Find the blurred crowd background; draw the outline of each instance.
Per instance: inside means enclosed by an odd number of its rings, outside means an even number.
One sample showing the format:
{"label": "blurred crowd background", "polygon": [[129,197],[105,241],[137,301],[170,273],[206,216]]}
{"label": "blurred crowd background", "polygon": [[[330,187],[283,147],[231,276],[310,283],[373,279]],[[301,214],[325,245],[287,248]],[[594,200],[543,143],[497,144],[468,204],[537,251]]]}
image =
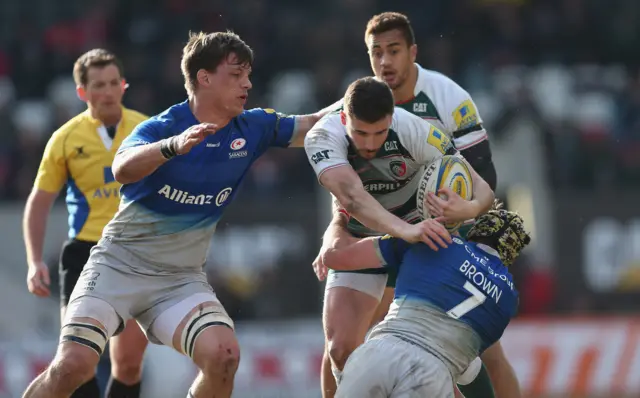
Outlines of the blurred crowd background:
{"label": "blurred crowd background", "polygon": [[[71,71],[75,58],[90,48],[105,47],[122,57],[129,86],[124,105],[152,115],[186,98],[178,61],[189,30],[235,30],[256,52],[249,106],[271,107],[286,113],[309,113],[337,101],[351,80],[371,74],[363,36],[366,22],[373,14],[384,11],[404,11],[412,20],[418,44],[418,63],[451,77],[472,94],[489,133],[499,177],[498,196],[525,216],[536,242],[513,269],[522,295],[520,318],[562,333],[575,330],[548,317],[558,313],[589,315],[581,330],[600,330],[599,316],[624,315],[623,322],[632,322],[631,341],[640,348],[635,318],[640,309],[640,223],[636,222],[640,180],[640,3],[636,0],[328,0],[316,3],[287,0],[123,0],[79,1],[22,0],[0,2],[0,238],[0,309],[0,340],[11,345],[26,327],[29,335],[55,342],[58,324],[55,296],[47,304],[27,294],[20,224],[23,203],[31,188],[45,144],[53,131],[86,106],[76,97]],[[234,319],[250,323],[309,319],[309,336],[317,337],[322,291],[309,266],[318,250],[329,207],[302,150],[273,150],[254,165],[238,202],[231,207],[215,240],[209,265],[211,281]],[[57,206],[49,226],[48,251],[55,281],[59,244],[66,236],[65,207]],[[3,376],[2,352],[0,348],[0,398],[14,376]],[[640,391],[640,381],[629,386],[605,391]],[[529,336],[514,328],[512,345]],[[286,371],[258,361],[268,374]],[[17,322],[14,305],[25,307]],[[561,335],[554,337],[557,347],[563,342]],[[629,372],[640,369],[638,358]]]}

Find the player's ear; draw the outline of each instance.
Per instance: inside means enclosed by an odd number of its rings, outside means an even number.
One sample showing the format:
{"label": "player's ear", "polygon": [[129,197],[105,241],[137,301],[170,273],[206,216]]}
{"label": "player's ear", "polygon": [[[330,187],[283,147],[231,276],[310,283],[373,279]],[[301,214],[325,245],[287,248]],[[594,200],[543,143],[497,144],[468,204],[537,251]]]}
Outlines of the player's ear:
{"label": "player's ear", "polygon": [[129,85],[125,79],[123,78],[121,81],[121,87],[123,94],[129,87]]}
{"label": "player's ear", "polygon": [[344,111],[341,111],[340,113],[341,123],[344,125],[346,125],[346,115]]}
{"label": "player's ear", "polygon": [[202,69],[199,69],[197,73],[197,80],[199,84],[204,85],[208,85],[210,82],[208,74],[206,70]]}
{"label": "player's ear", "polygon": [[76,86],[76,93],[79,99],[82,101],[86,102],[87,100],[86,95],[86,91],[84,87],[82,86]]}
{"label": "player's ear", "polygon": [[416,61],[417,53],[417,46],[416,44],[414,44],[409,47],[410,55],[412,62],[414,62]]}

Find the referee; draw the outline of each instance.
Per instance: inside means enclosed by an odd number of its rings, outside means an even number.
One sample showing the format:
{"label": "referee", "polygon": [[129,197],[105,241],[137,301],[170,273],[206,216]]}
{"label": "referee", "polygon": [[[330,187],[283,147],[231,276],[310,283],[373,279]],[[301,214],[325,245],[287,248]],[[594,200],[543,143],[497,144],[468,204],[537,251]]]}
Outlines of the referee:
{"label": "referee", "polygon": [[[53,133],[45,149],[34,185],[26,204],[23,223],[28,265],[27,285],[30,292],[41,297],[49,296],[50,277],[47,265],[43,261],[43,245],[48,215],[58,193],[66,183],[66,202],[69,215],[69,228],[68,239],[63,246],[59,263],[61,310],[62,319],[71,294],[93,247],[100,238],[104,227],[118,209],[120,186],[114,179],[110,168],[115,154],[123,139],[148,116],[122,107],[122,98],[127,86],[123,77],[122,64],[114,54],[102,49],[94,49],[82,55],[74,64],[73,74],[79,98],[87,103],[89,109],[73,118]],[[143,354],[148,341],[135,322],[130,322],[122,333],[110,341],[110,352],[112,371],[106,394],[108,398],[139,398]],[[73,393],[72,398],[96,398],[101,395],[95,376]]]}

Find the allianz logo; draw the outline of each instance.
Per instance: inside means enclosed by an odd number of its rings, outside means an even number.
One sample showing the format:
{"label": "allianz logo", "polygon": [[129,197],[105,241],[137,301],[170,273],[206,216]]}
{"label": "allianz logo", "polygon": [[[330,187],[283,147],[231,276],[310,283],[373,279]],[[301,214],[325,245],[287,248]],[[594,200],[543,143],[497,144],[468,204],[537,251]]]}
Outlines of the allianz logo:
{"label": "allianz logo", "polygon": [[219,207],[225,203],[229,197],[232,191],[231,187],[224,188],[216,195],[210,195],[200,194],[196,195],[191,193],[174,188],[167,184],[165,184],[158,192],[158,194],[162,195],[167,199],[183,204],[204,205],[214,204]]}

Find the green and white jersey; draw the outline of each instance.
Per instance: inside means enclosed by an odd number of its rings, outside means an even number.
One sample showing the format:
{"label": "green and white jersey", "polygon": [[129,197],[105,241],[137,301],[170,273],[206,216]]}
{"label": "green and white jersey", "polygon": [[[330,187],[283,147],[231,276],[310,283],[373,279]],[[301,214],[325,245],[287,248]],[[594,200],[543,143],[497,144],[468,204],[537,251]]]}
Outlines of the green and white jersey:
{"label": "green and white jersey", "polygon": [[[416,207],[416,193],[421,175],[428,164],[446,154],[454,154],[455,150],[450,139],[437,128],[428,122],[400,108],[396,108],[386,141],[373,159],[365,159],[359,156],[347,134],[346,127],[342,124],[339,112],[330,113],[321,119],[305,137],[305,149],[310,163],[319,178],[326,171],[332,168],[349,165],[354,169],[359,176],[365,189],[389,211],[408,222],[413,223],[419,219]],[[350,232],[357,236],[381,235],[367,228],[352,217],[348,225]]]}
{"label": "green and white jersey", "polygon": [[414,98],[408,101],[396,105],[426,120],[441,130],[453,140],[456,148],[461,151],[488,139],[487,133],[482,126],[482,120],[469,93],[448,77],[440,73],[422,68],[419,64],[415,64],[418,69],[418,76],[416,85],[414,89]]}

